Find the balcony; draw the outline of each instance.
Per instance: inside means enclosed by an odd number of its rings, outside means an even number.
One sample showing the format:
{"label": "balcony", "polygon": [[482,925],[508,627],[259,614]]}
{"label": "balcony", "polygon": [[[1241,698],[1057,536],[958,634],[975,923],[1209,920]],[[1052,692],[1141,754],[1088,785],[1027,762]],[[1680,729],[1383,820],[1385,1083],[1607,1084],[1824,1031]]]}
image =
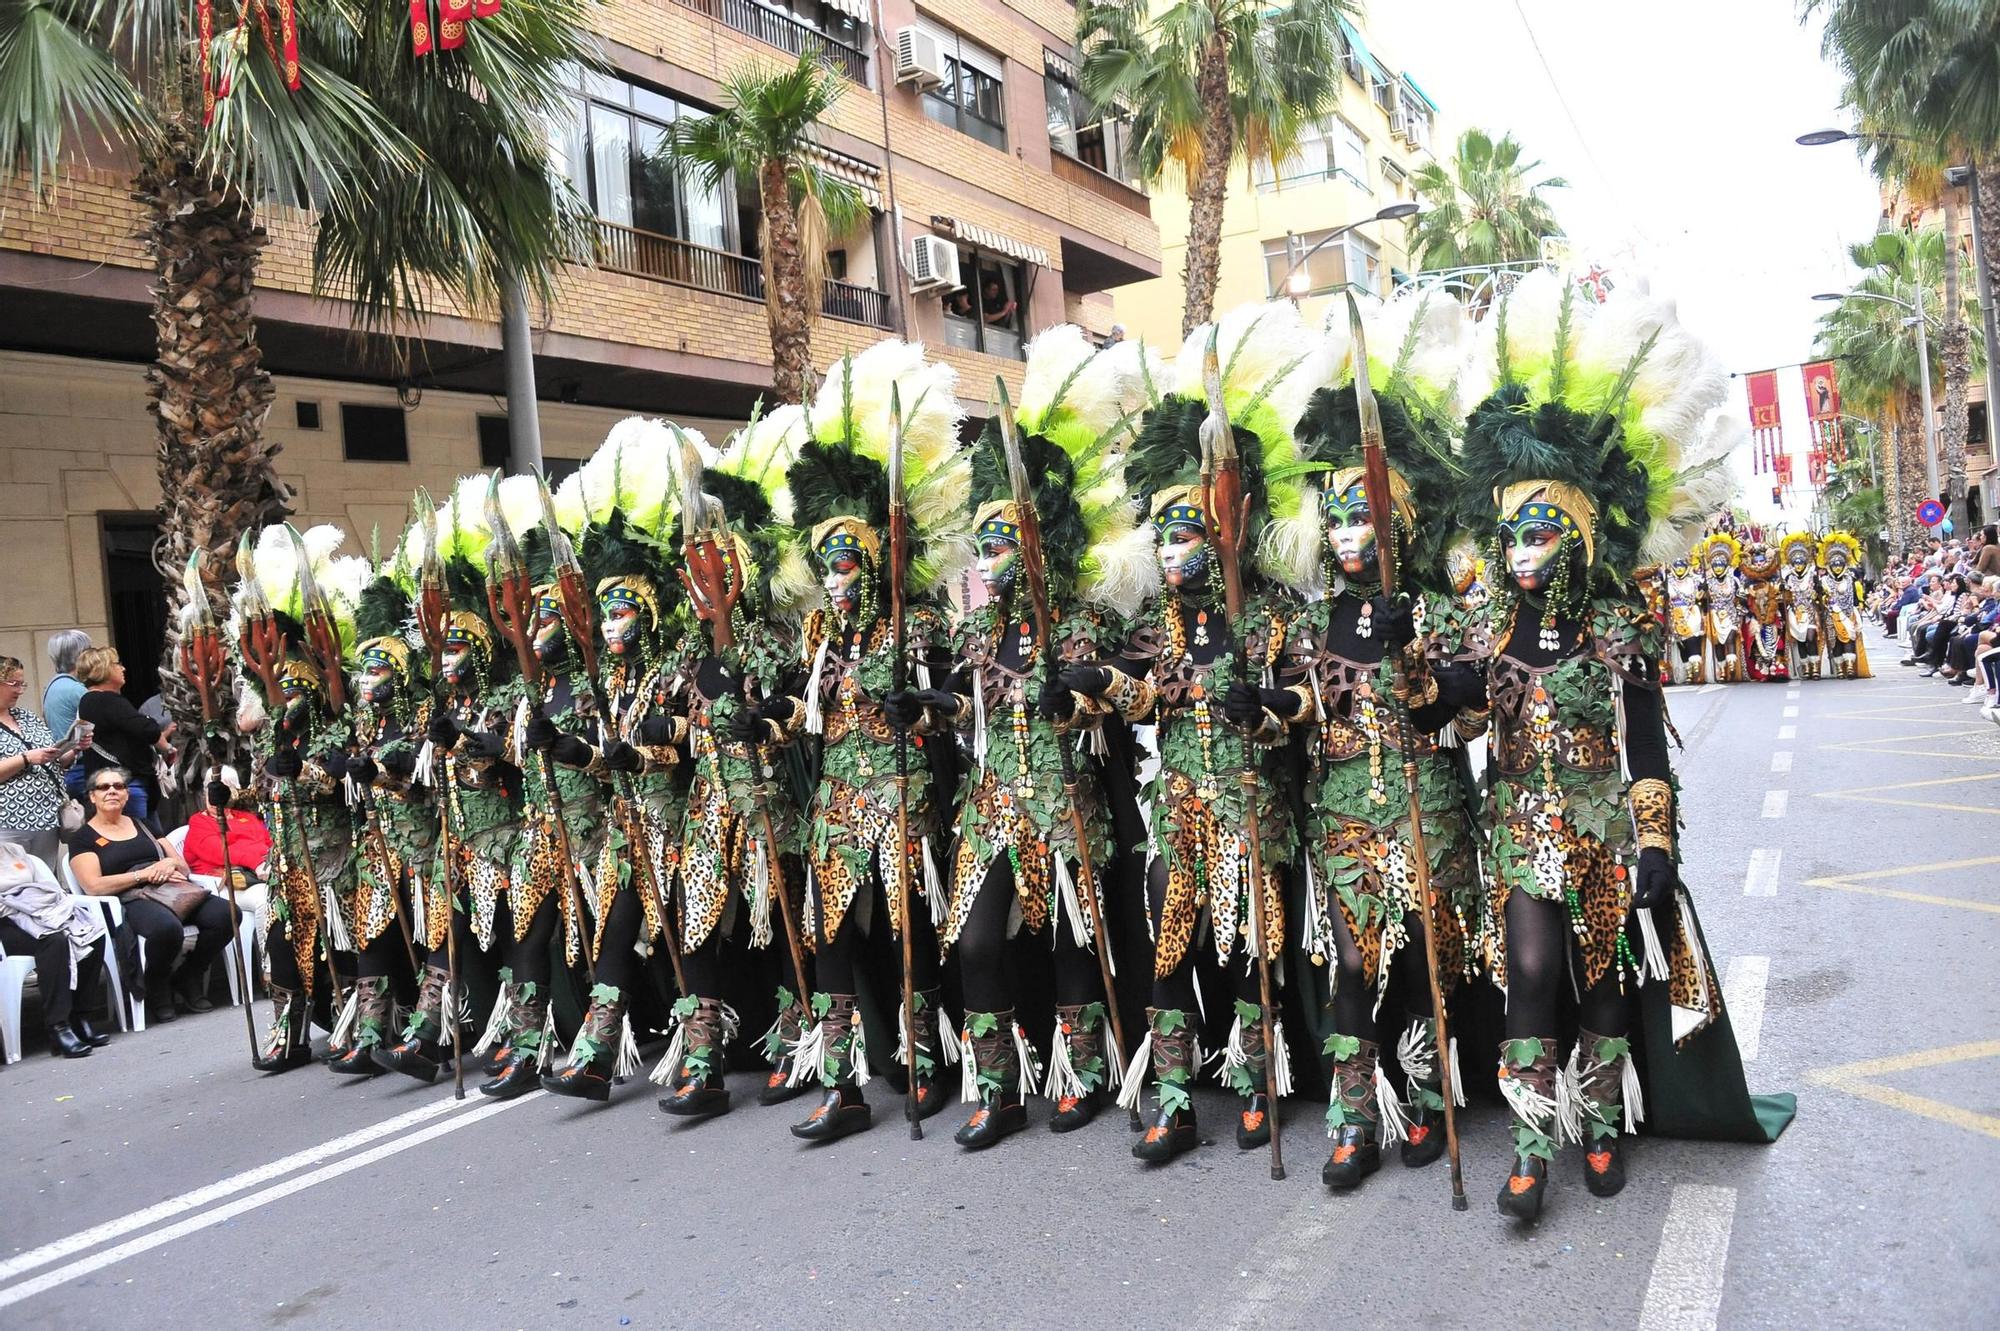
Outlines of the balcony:
{"label": "balcony", "polygon": [[795,55],[815,50],[824,61],[849,79],[865,87],[868,81],[867,58],[864,53],[786,14],[750,0],[677,0],[681,4],[755,39]]}
{"label": "balcony", "polygon": [[[623,226],[602,219],[595,221],[594,263],[604,270],[652,279],[761,303],[765,300],[764,274],[759,259]],[[827,280],[821,305],[825,316],[881,329],[889,326],[888,302],[885,293],[846,282]]]}
{"label": "balcony", "polygon": [[1052,143],[1053,172],[1058,178],[1079,186],[1139,215],[1150,218],[1150,200],[1144,192],[1071,155],[1058,143]]}

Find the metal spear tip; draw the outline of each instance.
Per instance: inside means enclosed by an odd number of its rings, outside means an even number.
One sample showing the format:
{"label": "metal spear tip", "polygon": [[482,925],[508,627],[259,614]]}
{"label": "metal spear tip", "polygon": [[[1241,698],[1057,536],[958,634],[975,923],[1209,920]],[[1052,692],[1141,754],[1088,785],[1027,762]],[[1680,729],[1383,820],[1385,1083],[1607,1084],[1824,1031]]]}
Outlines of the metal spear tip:
{"label": "metal spear tip", "polygon": [[889,423],[889,486],[892,506],[900,507],[903,501],[903,412],[899,384],[892,382],[890,386]]}
{"label": "metal spear tip", "polygon": [[1210,323],[1204,351],[1203,381],[1209,412],[1201,424],[1199,433],[1203,467],[1206,471],[1214,462],[1235,456],[1235,443],[1228,416],[1224,395],[1219,354],[1219,326]]}
{"label": "metal spear tip", "polygon": [[1027,472],[1011,398],[1004,379],[996,375],[997,405],[996,416],[998,431],[1007,468],[1012,495],[1017,505],[1031,503],[1032,487]]}

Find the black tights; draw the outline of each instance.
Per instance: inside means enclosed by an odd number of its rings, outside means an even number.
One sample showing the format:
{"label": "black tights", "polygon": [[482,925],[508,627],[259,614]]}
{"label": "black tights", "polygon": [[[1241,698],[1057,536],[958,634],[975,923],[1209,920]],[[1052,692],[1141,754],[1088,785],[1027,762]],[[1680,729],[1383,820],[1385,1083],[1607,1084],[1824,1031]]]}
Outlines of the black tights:
{"label": "black tights", "polygon": [[[960,932],[955,951],[960,970],[964,1003],[968,1012],[998,1012],[1012,1009],[1017,988],[1013,952],[1006,930],[1015,900],[1012,864],[1004,852],[994,858]],[[1080,1006],[1103,998],[1099,972],[1093,953],[1077,944],[1071,922],[1051,919],[1046,926],[1053,931],[1056,1002],[1062,1006]],[[1079,882],[1078,893],[1086,890]]]}
{"label": "black tights", "polygon": [[[1376,987],[1367,982],[1360,948],[1349,932],[1346,917],[1336,904],[1331,909],[1336,937],[1336,963],[1333,1000],[1335,1030],[1340,1034],[1373,1040],[1377,1033]],[[1434,1014],[1425,961],[1424,923],[1418,912],[1405,912],[1406,944],[1393,956],[1381,956],[1378,964],[1389,968],[1389,995],[1411,1016],[1427,1018]]]}
{"label": "black tights", "polygon": [[[1198,927],[1178,966],[1168,975],[1155,974],[1152,985],[1151,1006],[1160,1010],[1173,1009],[1193,1014],[1197,1011],[1194,966],[1198,948],[1201,944],[1201,931]],[[1258,970],[1248,947],[1243,945],[1241,958],[1233,958],[1229,968],[1232,999],[1258,1005],[1261,997]],[[1156,938],[1160,929],[1166,894],[1168,874],[1164,861],[1156,859],[1149,867],[1147,877],[1148,902]]]}
{"label": "black tights", "polygon": [[[1559,987],[1565,978],[1572,934],[1565,904],[1542,900],[1515,889],[1508,896],[1505,908],[1507,979],[1506,1033],[1509,1038],[1552,1037],[1557,1029]],[[1580,1027],[1605,1036],[1624,1036],[1630,1021],[1629,1000],[1621,988],[1615,963],[1579,997],[1578,1019]]]}
{"label": "black tights", "polygon": [[628,884],[617,891],[613,896],[595,963],[596,982],[617,988],[627,1002],[631,1001],[642,976],[646,960],[635,951],[645,917],[644,908],[636,888]]}
{"label": "black tights", "polygon": [[[817,911],[820,931],[813,972],[816,990],[831,994],[857,994],[855,962],[862,945],[862,933],[855,916],[862,893],[874,893],[873,910],[886,922],[890,889],[873,872],[864,879],[836,937],[824,938],[825,907]],[[929,913],[928,904],[913,876],[909,904],[913,927],[910,943],[913,988],[921,992],[937,988],[939,974],[937,933]]]}
{"label": "black tights", "polygon": [[559,915],[557,889],[552,889],[543,899],[532,915],[527,927],[518,941],[513,938],[514,927],[509,913],[496,922],[496,931],[507,940],[502,951],[503,964],[510,970],[514,983],[534,983],[540,993],[546,991],[552,976],[551,952]]}

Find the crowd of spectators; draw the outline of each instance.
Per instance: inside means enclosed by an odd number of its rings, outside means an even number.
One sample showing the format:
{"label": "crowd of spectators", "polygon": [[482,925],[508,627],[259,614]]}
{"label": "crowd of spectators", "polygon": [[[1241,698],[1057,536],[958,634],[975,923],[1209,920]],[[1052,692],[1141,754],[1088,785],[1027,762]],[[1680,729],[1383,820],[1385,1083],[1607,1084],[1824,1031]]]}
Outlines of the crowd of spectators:
{"label": "crowd of spectators", "polygon": [[[221,890],[223,826],[212,808],[196,811],[174,837],[161,834],[157,774],[171,767],[173,728],[123,696],[124,669],[115,652],[72,630],[52,637],[48,654],[57,674],[44,692],[41,713],[22,705],[28,682],[22,661],[0,655],[0,956],[32,956],[48,1051],[77,1059],[110,1042],[112,993],[104,981],[113,966],[122,989],[151,1025],[210,1010],[214,963],[236,934],[239,918]],[[234,869],[237,904],[243,911],[260,912],[266,899],[262,876],[271,836],[257,813],[230,805],[237,784],[228,770],[210,794],[226,818],[229,860]],[[122,905],[117,911],[100,908],[111,897]]]}
{"label": "crowd of spectators", "polygon": [[1889,635],[1902,641],[1907,649],[1899,664],[1921,670],[1922,678],[1940,678],[1947,686],[1965,689],[1965,703],[1980,706],[1984,716],[2000,725],[2000,530],[1988,523],[1967,542],[1931,540],[1924,551],[1880,580],[1869,601],[1869,610]]}

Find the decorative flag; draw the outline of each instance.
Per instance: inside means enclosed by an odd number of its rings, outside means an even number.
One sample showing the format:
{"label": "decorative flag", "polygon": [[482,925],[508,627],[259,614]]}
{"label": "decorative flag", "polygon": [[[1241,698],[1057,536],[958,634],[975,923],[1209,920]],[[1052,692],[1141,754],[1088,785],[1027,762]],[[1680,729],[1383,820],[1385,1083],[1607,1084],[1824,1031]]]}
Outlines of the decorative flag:
{"label": "decorative flag", "polygon": [[1837,464],[1845,460],[1845,450],[1842,430],[1840,397],[1834,361],[1826,360],[1806,364],[1801,367],[1809,421],[1815,445],[1831,463]]}
{"label": "decorative flag", "polygon": [[472,19],[493,17],[501,12],[503,0],[438,0],[439,17],[434,36],[429,17],[429,0],[411,0],[410,7],[412,46],[414,56],[421,57],[435,50],[454,50],[465,43],[467,25]]}
{"label": "decorative flag", "polygon": [[420,57],[430,54],[434,48],[432,30],[429,17],[429,0],[410,0],[410,15],[413,56]]}
{"label": "decorative flag", "polygon": [[441,21],[439,25],[438,46],[440,50],[452,50],[464,45],[467,24],[472,16],[472,0],[440,0]]}
{"label": "decorative flag", "polygon": [[214,21],[212,0],[197,0],[197,30],[199,46],[199,63],[203,95],[203,123],[205,127],[213,120],[216,98],[212,65],[212,48],[214,33]]}
{"label": "decorative flag", "polygon": [[1745,375],[1753,443],[1753,471],[1775,470],[1777,462],[1784,454],[1779,408],[1776,370],[1766,370]]}
{"label": "decorative flag", "polygon": [[286,85],[289,91],[297,91],[300,86],[300,69],[297,20],[294,0],[278,0],[280,39],[282,50],[282,67]]}

